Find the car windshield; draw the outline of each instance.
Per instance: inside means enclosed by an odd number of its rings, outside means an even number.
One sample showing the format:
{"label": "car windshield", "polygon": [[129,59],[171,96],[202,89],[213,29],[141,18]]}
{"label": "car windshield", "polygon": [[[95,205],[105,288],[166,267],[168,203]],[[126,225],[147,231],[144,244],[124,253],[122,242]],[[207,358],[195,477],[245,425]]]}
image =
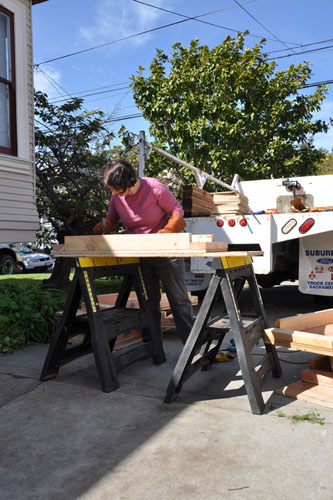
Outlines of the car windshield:
{"label": "car windshield", "polygon": [[23,254],[29,253],[33,253],[33,250],[30,248],[22,244],[20,244],[20,252],[25,253]]}
{"label": "car windshield", "polygon": [[16,250],[16,251],[24,254],[33,253],[33,251],[32,249],[28,247],[23,244],[14,244],[10,246]]}

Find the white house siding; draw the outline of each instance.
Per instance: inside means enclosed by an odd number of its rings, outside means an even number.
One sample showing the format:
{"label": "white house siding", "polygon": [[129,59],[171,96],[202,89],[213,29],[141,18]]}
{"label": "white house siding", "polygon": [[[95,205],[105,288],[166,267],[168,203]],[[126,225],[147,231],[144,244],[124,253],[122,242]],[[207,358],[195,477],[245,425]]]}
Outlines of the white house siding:
{"label": "white house siding", "polygon": [[17,135],[18,153],[17,157],[0,154],[0,242],[23,242],[34,241],[39,225],[39,220],[35,202],[34,136],[33,119],[33,70],[32,47],[31,0],[0,0],[0,4],[10,11],[14,13],[15,33],[16,104],[17,108]]}

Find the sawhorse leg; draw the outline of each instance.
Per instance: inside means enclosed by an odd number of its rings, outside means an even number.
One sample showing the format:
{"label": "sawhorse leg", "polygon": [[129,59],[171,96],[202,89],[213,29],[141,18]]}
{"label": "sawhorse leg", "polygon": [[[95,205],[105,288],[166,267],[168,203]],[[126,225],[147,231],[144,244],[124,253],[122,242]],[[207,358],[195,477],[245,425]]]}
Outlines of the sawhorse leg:
{"label": "sawhorse leg", "polygon": [[[272,375],[278,378],[281,374],[281,369],[274,346],[265,343],[266,354],[258,371],[254,365],[251,353],[252,347],[264,338],[264,330],[267,325],[266,317],[252,265],[247,264],[237,267],[223,267],[216,265],[216,274],[212,279],[189,337],[184,347],[176,366],[167,390],[165,402],[169,403],[176,397],[185,381],[193,372],[193,359],[200,349],[206,342],[206,333],[205,329],[212,309],[217,296],[217,291],[220,285],[231,330],[235,339],[237,354],[252,412],[260,415],[264,410],[265,405],[261,391],[261,382],[268,371],[272,370]],[[238,302],[238,297],[246,280],[248,281],[251,295],[257,316],[256,320],[245,326],[241,317]]]}

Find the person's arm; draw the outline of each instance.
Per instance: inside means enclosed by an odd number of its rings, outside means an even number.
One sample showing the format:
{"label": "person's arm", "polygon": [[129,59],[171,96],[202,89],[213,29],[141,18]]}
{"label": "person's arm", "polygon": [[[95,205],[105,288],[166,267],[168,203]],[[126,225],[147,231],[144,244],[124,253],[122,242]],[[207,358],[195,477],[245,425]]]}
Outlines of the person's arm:
{"label": "person's arm", "polygon": [[118,226],[119,222],[119,216],[114,206],[114,203],[112,197],[111,197],[108,210],[107,216],[94,226],[93,230],[93,234],[99,235],[104,234],[108,234]]}
{"label": "person's arm", "polygon": [[186,222],[184,220],[182,216],[175,212],[173,213],[172,213],[166,225],[161,229],[156,232],[159,233],[178,233],[182,231],[186,226]]}
{"label": "person's arm", "polygon": [[165,226],[157,231],[157,233],[179,233],[186,227],[186,223],[183,218],[184,212],[182,208],[174,196],[166,186],[159,182],[156,186],[154,192],[155,197],[159,205],[164,211],[170,215],[169,219]]}

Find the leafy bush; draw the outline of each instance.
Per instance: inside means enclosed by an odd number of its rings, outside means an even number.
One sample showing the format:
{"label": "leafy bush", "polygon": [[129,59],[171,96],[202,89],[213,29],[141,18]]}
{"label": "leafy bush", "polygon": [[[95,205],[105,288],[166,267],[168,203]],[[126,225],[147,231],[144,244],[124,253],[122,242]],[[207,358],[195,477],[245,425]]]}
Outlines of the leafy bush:
{"label": "leafy bush", "polygon": [[48,291],[37,285],[26,286],[26,285],[8,281],[5,283],[0,283],[0,353],[7,353],[24,346],[31,342],[43,343],[49,341],[54,333],[58,318],[55,313],[63,308],[64,300],[64,295],[56,290]]}

